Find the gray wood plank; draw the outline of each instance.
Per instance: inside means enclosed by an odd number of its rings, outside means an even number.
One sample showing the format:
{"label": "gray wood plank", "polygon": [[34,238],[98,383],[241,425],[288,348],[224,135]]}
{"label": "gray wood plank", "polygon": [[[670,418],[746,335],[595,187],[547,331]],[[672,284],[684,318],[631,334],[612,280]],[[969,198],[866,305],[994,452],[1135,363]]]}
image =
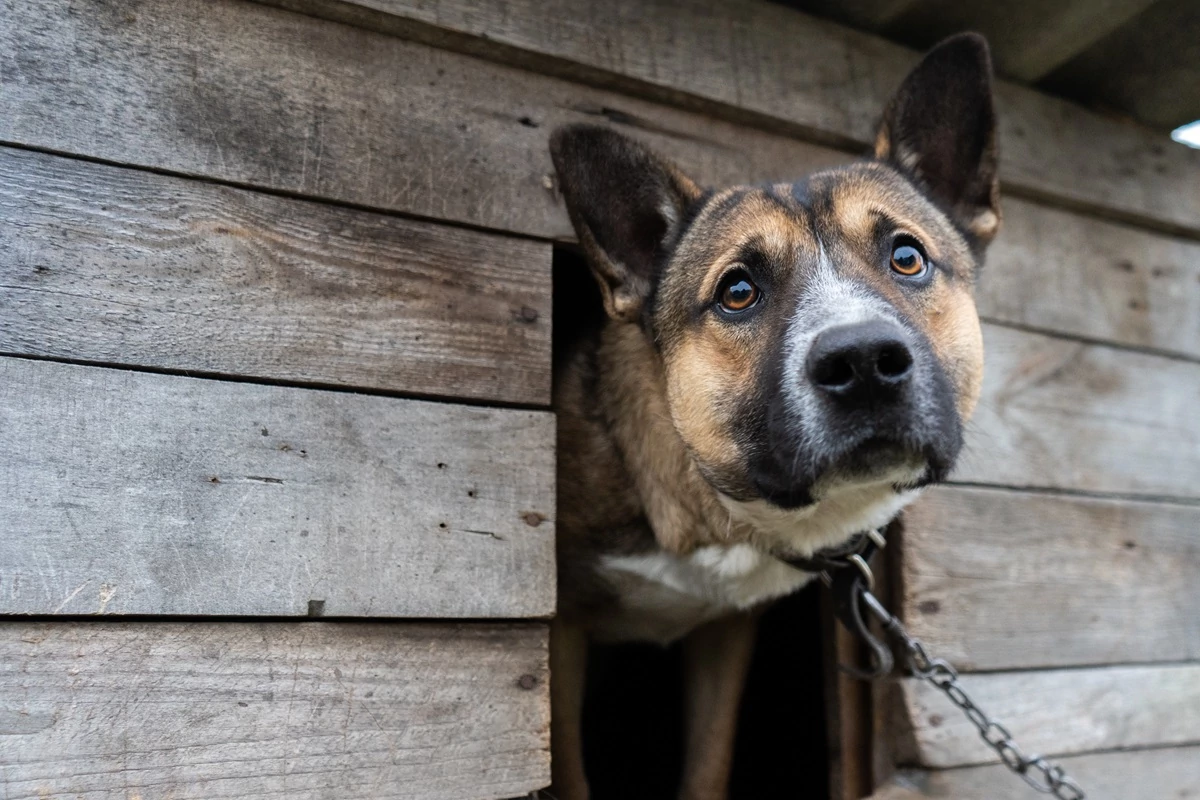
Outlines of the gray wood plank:
{"label": "gray wood plank", "polygon": [[[1115,752],[1067,757],[1058,761],[1086,791],[1089,800],[1191,800],[1200,786],[1200,747],[1182,747],[1128,752]],[[1035,796],[1027,785],[1000,765],[938,771],[904,770],[896,778],[892,786],[872,796],[873,800],[1029,800]]]}
{"label": "gray wood plank", "polygon": [[1200,397],[1200,364],[1127,351],[985,324],[984,333],[986,367],[981,401],[968,428],[967,447],[953,476],[955,480],[1018,487],[1041,487],[1146,496],[1200,498],[1200,416],[1194,412]]}
{"label": "gray wood plank", "polygon": [[550,245],[452,228],[21,150],[0,149],[0,352],[519,403],[548,405],[550,390]]}
{"label": "gray wood plank", "polygon": [[9,6],[0,36],[0,75],[5,76],[0,140],[40,148],[543,237],[568,238],[572,230],[554,186],[547,142],[550,129],[569,122],[617,120],[669,152],[700,179],[717,183],[775,178],[846,160],[845,154],[675,110],[367,31],[239,0],[170,0],[133,7],[34,0]]}
{"label": "gray wood plank", "polygon": [[[1200,664],[1144,666],[1111,666],[1106,668],[975,674],[964,677],[963,688],[986,713],[1002,722],[1026,752],[1060,755],[1122,749],[1182,745],[1200,742]],[[1000,762],[993,751],[980,738],[973,724],[937,689],[912,677],[901,681],[902,712],[898,730],[900,763],[939,768]]]}
{"label": "gray wood plank", "polygon": [[107,800],[132,798],[326,800],[354,797],[464,800],[512,797],[549,783],[547,634],[544,625],[470,624],[196,623],[6,623],[0,623],[0,782],[9,800],[68,797]]}
{"label": "gray wood plank", "polygon": [[1144,12],[1118,28],[1044,78],[1041,84],[1048,90],[1065,94],[1115,113],[1131,116],[1164,133],[1200,118],[1200,98],[1194,89],[1200,82],[1200,47],[1196,33],[1200,22],[1200,11],[1193,0],[1158,0]]}
{"label": "gray wood plank", "polygon": [[942,38],[962,30],[978,31],[988,37],[997,71],[1022,83],[1030,83],[1127,23],[1156,0],[1059,0],[1051,4],[1038,0],[1009,0],[1003,4],[966,2],[955,0],[892,0],[890,8],[860,26],[856,7],[861,0],[845,5],[827,0],[796,0],[792,5],[819,15],[879,33],[892,41],[916,48],[931,45]]}
{"label": "gray wood plank", "polygon": [[1200,572],[1200,507],[1032,494],[1021,492],[950,487],[933,489],[908,509],[900,569],[902,590],[898,609],[911,631],[961,670],[994,670],[1113,663],[1200,660],[1200,589],[1194,577]]}
{"label": "gray wood plank", "polygon": [[1193,359],[1200,357],[1200,242],[1148,232],[1131,226],[1104,222],[1030,201],[1010,197],[1004,201],[1004,228],[990,249],[977,289],[979,310],[987,319],[1177,354]]}
{"label": "gray wood plank", "polygon": [[[39,59],[61,63],[96,61],[109,74],[28,78],[7,88],[6,103],[21,114],[0,115],[0,136],[13,135],[39,146],[555,239],[571,239],[571,228],[553,185],[546,141],[550,128],[568,122],[605,121],[645,139],[703,181],[714,184],[795,177],[848,159],[844,153],[746,127],[262,6],[225,0],[202,7],[173,0],[143,7],[130,19],[109,17],[105,6],[84,6],[57,22],[55,0],[39,0],[14,11],[32,17],[1,32]],[[995,319],[1194,356],[1200,352],[1196,245],[1010,198],[1006,205],[1008,228],[999,238],[985,279],[980,310]],[[233,248],[230,237],[210,232],[199,240]],[[1065,265],[1047,281],[1044,264]],[[279,40],[305,43],[280,53]],[[204,72],[194,76],[186,64],[204,63]],[[516,352],[502,369],[517,369]],[[120,88],[119,104],[109,96]]]}
{"label": "gray wood plank", "polygon": [[[0,229],[0,352],[530,403],[549,402],[549,249],[544,244],[443,227],[9,148],[0,148],[0,211],[12,224]],[[988,319],[1200,357],[1200,244],[1065,212],[1017,198],[1005,204],[1006,229],[991,251],[979,288],[979,308]]]}
{"label": "gray wood plank", "polygon": [[1125,25],[1157,0],[1071,0],[1050,5],[1034,0],[1027,0],[1020,7],[1010,8],[1010,14],[996,13],[1000,8],[992,4],[960,4],[959,8],[970,8],[974,13],[960,29],[982,30],[988,34],[999,72],[1023,82],[1033,83],[1071,58]]}
{"label": "gray wood plank", "polygon": [[917,0],[788,0],[787,5],[822,18],[831,19],[861,30],[878,31],[914,4]]}
{"label": "gray wood plank", "polygon": [[12,358],[0,359],[0,597],[0,614],[137,614],[514,618],[549,616],[554,610],[554,419],[548,412],[477,408],[351,394],[159,375]]}
{"label": "gray wood plank", "polygon": [[[869,35],[807,16],[780,4],[756,0],[680,3],[669,0],[514,0],[498,5],[461,0],[273,0],[277,4],[387,30],[391,19],[401,21],[397,32],[602,84],[607,83],[686,105],[743,112],[762,124],[786,126],[818,140],[862,146],[872,141],[877,118],[892,91],[916,60],[919,54]],[[1159,132],[1110,119],[1033,90],[1002,82],[998,87],[1003,179],[1013,189],[1196,235],[1200,233],[1200,153],[1172,145]]]}

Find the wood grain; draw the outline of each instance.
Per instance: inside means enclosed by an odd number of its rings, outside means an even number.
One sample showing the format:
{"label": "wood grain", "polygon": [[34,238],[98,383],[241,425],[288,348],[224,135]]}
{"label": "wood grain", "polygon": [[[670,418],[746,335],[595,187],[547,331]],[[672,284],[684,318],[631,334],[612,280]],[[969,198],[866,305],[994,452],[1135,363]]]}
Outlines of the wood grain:
{"label": "wood grain", "polygon": [[852,635],[833,617],[828,595],[822,595],[822,641],[829,644],[822,653],[825,680],[826,714],[826,732],[829,749],[829,796],[835,800],[856,800],[865,796],[871,788],[873,685],[854,678],[841,669],[841,664],[865,668],[870,666],[862,642]]}
{"label": "wood grain", "polygon": [[[399,33],[561,74],[715,112],[730,109],[765,125],[776,124],[816,139],[858,148],[873,141],[876,122],[892,91],[916,61],[919,54],[881,39],[807,16],[779,4],[755,0],[680,3],[669,0],[514,0],[500,4],[481,4],[467,0],[275,0],[279,4],[388,31],[390,18],[403,21]],[[1163,227],[1200,235],[1200,153],[1173,146],[1158,131],[1109,119],[1067,102],[1003,81],[997,87],[1003,180],[1012,189]]]}
{"label": "wood grain", "polygon": [[1146,496],[1200,498],[1200,416],[1194,412],[1200,397],[1200,364],[989,325],[984,325],[985,375],[981,401],[968,428],[966,449],[953,476],[955,480],[1018,487],[1041,487]]}
{"label": "wood grain", "polygon": [[894,42],[930,44],[957,31],[972,30],[987,36],[997,72],[1028,85],[1126,24],[1155,1],[1151,0],[1064,0],[1048,5],[1038,0],[1010,0],[1004,4],[956,3],[951,0],[927,0],[921,3],[902,0],[795,0],[790,5],[823,18],[835,20],[879,34]]}
{"label": "wood grain", "polygon": [[[111,5],[85,4],[68,13],[61,0],[38,0],[13,9],[19,23],[0,30],[0,61],[20,58],[22,80],[6,85],[6,104],[14,113],[0,117],[0,138],[49,149],[546,238],[567,240],[574,236],[554,184],[547,146],[548,132],[557,125],[585,121],[612,125],[647,141],[701,181],[713,185],[797,177],[850,159],[845,152],[378,34],[236,0],[223,0],[201,6],[176,0],[140,6],[136,13],[117,13]],[[1200,355],[1200,277],[1197,244],[1051,209],[1039,203],[1009,197],[1006,225],[984,274],[980,309],[990,319],[1196,357]],[[96,64],[91,71],[42,73],[39,64]],[[294,206],[275,201],[245,199],[241,213]],[[336,238],[330,248],[359,261],[367,256]],[[235,246],[210,230],[204,238],[215,248]],[[262,236],[268,222],[257,216],[248,232]],[[503,310],[533,308],[544,320],[539,304],[523,302]],[[407,355],[418,343],[401,339]],[[316,245],[304,240],[299,245],[308,254]],[[305,215],[311,229],[321,220]],[[281,51],[276,42],[297,43]]]}
{"label": "wood grain", "polygon": [[0,351],[49,357],[548,406],[550,390],[550,247],[545,244],[412,221],[26,151],[0,148],[0,293]]}
{"label": "wood grain", "polygon": [[[1085,790],[1089,800],[1130,800],[1137,797],[1152,800],[1194,800],[1200,787],[1200,747],[1182,747],[1130,752],[1113,752],[1067,757],[1058,761]],[[991,766],[973,767],[941,771],[904,770],[892,786],[873,796],[873,800],[1029,800],[1037,795],[1022,781],[999,764]]]}
{"label": "wood grain", "polygon": [[129,614],[514,618],[550,616],[554,608],[554,420],[548,412],[488,409],[124,371],[19,359],[0,359],[0,571],[0,614]]}
{"label": "wood grain", "polygon": [[1200,358],[1200,242],[1152,233],[1128,225],[1108,223],[1031,201],[1008,197],[1004,202],[1004,228],[988,252],[977,290],[979,312],[990,320],[1166,352],[1195,360]]}
{"label": "wood grain", "polygon": [[543,625],[351,624],[327,623],[7,623],[0,628],[0,779],[8,800],[40,800],[51,797],[324,800],[353,797],[464,800],[512,797],[549,783],[547,636]]}
{"label": "wood grain", "polygon": [[1194,576],[1200,573],[1200,507],[1058,496],[954,487],[933,489],[907,510],[901,567],[903,592],[898,609],[912,632],[960,669],[992,670],[1113,663],[1200,660],[1200,589]]}
{"label": "wood grain", "polygon": [[0,115],[0,140],[45,149],[548,238],[569,238],[572,230],[555,188],[547,141],[551,129],[566,122],[614,122],[643,135],[704,181],[723,183],[801,175],[816,167],[846,161],[845,154],[671,109],[380,34],[239,0],[172,0],[138,5],[70,3],[66,0],[35,0],[10,6],[0,36],[0,75],[14,76],[4,84],[6,114]]}
{"label": "wood grain", "polygon": [[1195,50],[1196,6],[1191,0],[1166,0],[1154,3],[1142,13],[1044,77],[1041,84],[1049,91],[1077,98],[1082,103],[1104,108],[1112,113],[1141,120],[1144,124],[1165,132],[1195,121],[1198,111],[1194,96],[1177,89],[1200,84],[1200,54]]}
{"label": "wood grain", "polygon": [[[1142,666],[1110,666],[1102,668],[979,674],[967,675],[961,684],[974,701],[989,715],[1002,721],[1025,752],[1061,755],[1120,749],[1183,745],[1200,742],[1200,664]],[[899,728],[899,762],[939,768],[998,762],[999,758],[979,737],[974,726],[939,690],[912,677],[901,681],[902,712]]]}

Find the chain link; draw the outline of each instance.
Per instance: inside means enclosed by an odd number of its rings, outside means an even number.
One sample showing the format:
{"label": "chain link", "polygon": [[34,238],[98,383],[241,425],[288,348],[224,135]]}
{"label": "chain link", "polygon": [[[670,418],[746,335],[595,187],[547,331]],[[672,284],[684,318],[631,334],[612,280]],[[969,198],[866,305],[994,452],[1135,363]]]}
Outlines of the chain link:
{"label": "chain link", "polygon": [[1067,775],[1061,767],[1048,761],[1040,755],[1025,755],[1005,726],[988,716],[971,698],[959,683],[959,675],[953,666],[943,659],[930,657],[923,643],[911,635],[897,618],[888,612],[874,595],[864,587],[861,591],[861,598],[867,608],[879,621],[887,633],[899,641],[904,649],[909,667],[913,675],[931,684],[945,694],[965,715],[977,729],[982,739],[994,750],[1005,765],[1040,793],[1052,795],[1059,800],[1085,800],[1086,796],[1081,787]]}

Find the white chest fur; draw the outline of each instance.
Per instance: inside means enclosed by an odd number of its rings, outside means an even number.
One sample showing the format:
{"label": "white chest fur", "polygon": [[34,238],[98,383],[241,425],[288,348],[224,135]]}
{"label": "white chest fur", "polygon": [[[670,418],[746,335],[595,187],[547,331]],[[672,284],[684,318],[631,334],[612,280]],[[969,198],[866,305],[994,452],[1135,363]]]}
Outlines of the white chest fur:
{"label": "white chest fur", "polygon": [[756,549],[751,544],[704,546],[687,555],[677,555],[662,551],[639,555],[604,557],[598,570],[620,596],[620,612],[604,622],[596,633],[600,638],[650,640],[665,643],[681,637],[697,625],[736,610],[744,610],[795,591],[814,577]]}
{"label": "white chest fur", "polygon": [[619,597],[619,611],[604,618],[593,633],[603,639],[669,642],[681,637],[698,625],[734,611],[745,610],[793,592],[814,578],[768,554],[776,551],[805,556],[825,547],[839,544],[855,533],[884,525],[917,495],[917,491],[894,492],[891,481],[911,477],[903,474],[867,485],[851,486],[827,493],[819,503],[790,513],[758,501],[745,504],[726,502],[730,515],[753,528],[753,542],[701,547],[683,556],[660,550],[638,555],[602,557],[597,567],[601,576]]}

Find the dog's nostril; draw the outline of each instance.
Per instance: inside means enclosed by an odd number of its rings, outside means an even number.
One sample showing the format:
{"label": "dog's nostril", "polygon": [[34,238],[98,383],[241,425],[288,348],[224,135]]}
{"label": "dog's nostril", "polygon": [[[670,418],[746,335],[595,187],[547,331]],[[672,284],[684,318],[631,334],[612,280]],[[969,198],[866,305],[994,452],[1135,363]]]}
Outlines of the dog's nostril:
{"label": "dog's nostril", "polygon": [[814,387],[844,403],[852,403],[899,398],[902,386],[910,379],[915,367],[915,355],[903,330],[893,322],[877,320],[831,327],[821,332],[812,343],[806,362],[807,375]]}
{"label": "dog's nostril", "polygon": [[846,387],[854,381],[855,375],[854,369],[849,359],[840,354],[818,360],[812,375],[814,382],[820,386],[831,389]]}
{"label": "dog's nostril", "polygon": [[876,358],[875,368],[879,376],[888,381],[895,382],[905,377],[911,370],[913,361],[910,351],[900,342],[887,343],[880,349]]}

